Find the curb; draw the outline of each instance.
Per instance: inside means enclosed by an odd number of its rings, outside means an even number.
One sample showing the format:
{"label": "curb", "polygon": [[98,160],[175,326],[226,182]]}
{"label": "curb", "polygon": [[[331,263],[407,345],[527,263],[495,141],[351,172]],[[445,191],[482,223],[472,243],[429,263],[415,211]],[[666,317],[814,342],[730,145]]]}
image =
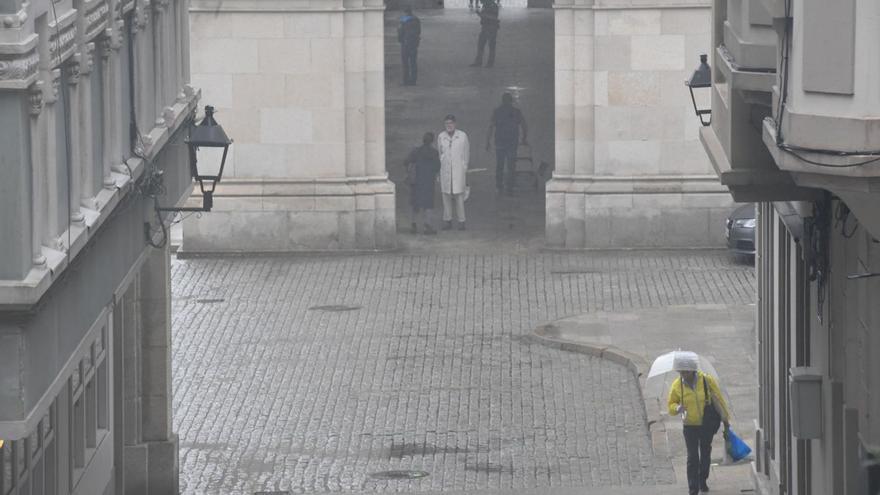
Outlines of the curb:
{"label": "curb", "polygon": [[646,416],[648,429],[655,457],[659,457],[665,460],[672,460],[671,451],[669,447],[666,425],[661,414],[662,406],[659,399],[653,398],[645,398],[644,390],[649,364],[640,356],[610,345],[589,343],[590,342],[577,343],[541,335],[544,330],[552,327],[553,323],[538,326],[525,338],[535,343],[560,350],[584,354],[608,360],[626,367],[635,375],[639,382],[639,390]]}

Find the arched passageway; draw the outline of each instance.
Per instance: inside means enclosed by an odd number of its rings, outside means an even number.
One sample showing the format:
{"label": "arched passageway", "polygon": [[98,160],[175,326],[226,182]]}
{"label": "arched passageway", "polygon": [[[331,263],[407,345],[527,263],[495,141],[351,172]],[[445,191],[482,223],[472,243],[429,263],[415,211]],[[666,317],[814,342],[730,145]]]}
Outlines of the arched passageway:
{"label": "arched passageway", "polygon": [[[687,6],[671,0],[650,0],[637,7],[621,0],[554,0],[552,9],[503,9],[498,62],[492,70],[467,68],[475,49],[478,21],[465,9],[437,10],[424,14],[426,33],[421,53],[422,77],[419,87],[400,87],[399,50],[393,32],[396,13],[387,9],[383,0],[325,0],[309,3],[192,0],[192,78],[206,100],[215,104],[235,142],[226,175],[216,193],[214,214],[188,219],[184,226],[183,252],[377,250],[417,246],[425,239],[399,234],[397,226],[410,224],[399,202],[407,196],[400,185],[401,159],[427,129],[438,131],[447,112],[457,113],[473,140],[474,162],[471,176],[474,187],[468,232],[445,238],[455,245],[458,238],[527,239],[553,247],[580,248],[719,246],[731,201],[726,188],[720,185],[698,139],[699,125],[682,82],[710,44],[709,10],[703,5]],[[506,86],[521,86],[521,103],[532,126],[535,158],[553,164],[553,174],[543,194],[496,201],[492,186],[494,158],[484,151],[488,117]]]}
{"label": "arched passageway", "polygon": [[[422,23],[422,38],[418,57],[419,70],[418,85],[403,85],[400,49],[396,36],[401,11],[388,9],[385,16],[386,156],[389,174],[396,187],[398,244],[408,248],[451,247],[457,249],[489,242],[510,247],[530,246],[544,241],[544,179],[518,173],[513,193],[497,194],[495,179],[496,159],[494,147],[486,149],[489,120],[504,91],[513,95],[527,122],[529,147],[520,147],[518,169],[537,172],[542,161],[552,166],[554,151],[554,56],[553,13],[551,9],[528,9],[505,5],[501,10],[501,29],[498,34],[496,62],[493,68],[468,66],[474,59],[480,27],[479,17],[471,10],[456,8],[415,10]],[[419,144],[424,131],[441,132],[446,114],[455,114],[461,129],[468,134],[471,145],[470,171],[467,175],[471,193],[466,205],[468,231],[441,232],[439,236],[411,235],[410,228],[413,217],[409,202],[410,186],[406,184],[403,162],[411,149]],[[442,205],[438,187],[435,199],[435,223],[441,224]]]}

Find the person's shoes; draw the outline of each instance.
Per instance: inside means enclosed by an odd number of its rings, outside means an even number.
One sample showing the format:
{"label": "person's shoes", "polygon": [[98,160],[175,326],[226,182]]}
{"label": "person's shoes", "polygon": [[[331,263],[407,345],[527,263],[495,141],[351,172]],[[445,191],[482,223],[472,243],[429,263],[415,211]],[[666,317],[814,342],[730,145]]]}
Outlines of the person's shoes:
{"label": "person's shoes", "polygon": [[703,484],[700,490],[701,493],[709,493],[710,491],[709,487],[705,484]]}
{"label": "person's shoes", "polygon": [[458,225],[458,230],[462,231],[466,230],[465,222],[460,222]]}
{"label": "person's shoes", "polygon": [[451,230],[452,228],[452,222],[450,221],[445,221],[443,226],[442,229],[443,230]]}
{"label": "person's shoes", "polygon": [[473,67],[482,67],[482,63],[481,62],[477,62],[475,61],[468,66]]}
{"label": "person's shoes", "polygon": [[424,232],[422,232],[426,235],[433,235],[437,234],[437,231],[431,226],[425,223],[424,228]]}
{"label": "person's shoes", "polygon": [[418,233],[417,225],[416,223],[412,223],[411,226],[411,233],[416,234]]}

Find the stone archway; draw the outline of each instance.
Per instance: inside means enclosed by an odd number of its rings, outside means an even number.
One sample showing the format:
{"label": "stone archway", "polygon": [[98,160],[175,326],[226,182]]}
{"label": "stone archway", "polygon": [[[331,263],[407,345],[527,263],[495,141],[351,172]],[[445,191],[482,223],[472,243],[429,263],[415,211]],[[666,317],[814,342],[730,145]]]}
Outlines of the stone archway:
{"label": "stone archway", "polygon": [[[220,108],[219,119],[236,141],[228,175],[217,192],[214,214],[185,221],[183,250],[197,252],[389,249],[396,245],[393,183],[388,180],[386,159],[382,0],[314,0],[303,2],[232,0],[192,0],[191,15],[193,84],[204,89],[203,99]],[[697,139],[698,125],[682,82],[710,44],[710,10],[705,1],[653,0],[634,6],[629,0],[556,0],[554,4],[555,44],[555,171],[546,191],[546,244],[570,248],[721,245],[723,219],[730,206],[729,194],[721,187]]]}

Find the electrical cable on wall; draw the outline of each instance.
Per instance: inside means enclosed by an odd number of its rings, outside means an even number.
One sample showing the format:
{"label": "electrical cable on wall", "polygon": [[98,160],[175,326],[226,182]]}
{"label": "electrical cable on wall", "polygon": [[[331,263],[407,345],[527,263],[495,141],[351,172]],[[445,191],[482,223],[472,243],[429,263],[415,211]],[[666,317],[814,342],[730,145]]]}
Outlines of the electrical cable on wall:
{"label": "electrical cable on wall", "polygon": [[[780,97],[777,105],[775,126],[776,132],[776,144],[778,148],[806,163],[816,166],[830,168],[853,168],[880,162],[880,150],[852,151],[806,148],[785,143],[783,132],[783,124],[788,96],[790,57],[793,26],[792,9],[792,0],[785,0],[784,12],[785,20],[780,50]],[[841,158],[850,157],[869,157],[865,160],[846,164],[834,164],[815,160],[805,157],[802,153],[811,153]]]}

